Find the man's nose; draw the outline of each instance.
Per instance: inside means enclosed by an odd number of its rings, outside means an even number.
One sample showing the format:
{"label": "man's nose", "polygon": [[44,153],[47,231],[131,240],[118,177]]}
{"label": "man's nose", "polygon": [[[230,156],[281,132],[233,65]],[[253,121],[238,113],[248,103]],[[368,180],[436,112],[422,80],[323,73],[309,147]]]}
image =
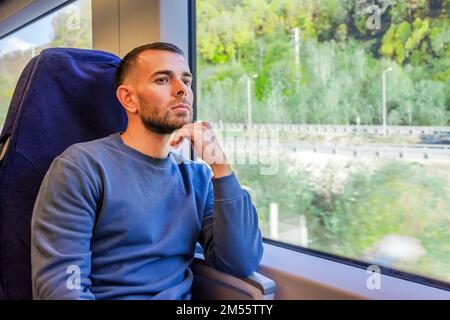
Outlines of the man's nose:
{"label": "man's nose", "polygon": [[186,96],[188,92],[188,88],[186,84],[182,81],[180,80],[176,80],[174,83],[174,88],[173,88],[175,96]]}

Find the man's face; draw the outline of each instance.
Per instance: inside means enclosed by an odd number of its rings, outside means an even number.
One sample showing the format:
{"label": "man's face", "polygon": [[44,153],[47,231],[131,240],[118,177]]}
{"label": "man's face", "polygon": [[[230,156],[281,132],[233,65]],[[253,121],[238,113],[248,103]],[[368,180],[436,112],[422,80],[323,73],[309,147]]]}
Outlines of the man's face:
{"label": "man's face", "polygon": [[159,133],[168,134],[188,123],[193,122],[193,112],[192,108],[193,98],[193,93],[191,87],[192,77],[185,59],[180,55],[174,52],[158,50],[150,50],[142,52],[137,58],[136,61],[129,74],[130,84],[134,87],[138,100],[138,112],[145,127],[150,131]]}

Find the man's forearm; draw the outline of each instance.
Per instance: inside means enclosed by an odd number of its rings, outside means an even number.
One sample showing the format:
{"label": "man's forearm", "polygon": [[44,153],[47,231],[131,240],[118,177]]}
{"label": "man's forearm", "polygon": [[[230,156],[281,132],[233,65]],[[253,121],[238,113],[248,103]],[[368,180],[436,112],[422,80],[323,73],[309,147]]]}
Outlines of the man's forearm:
{"label": "man's forearm", "polygon": [[246,191],[241,189],[240,184],[232,172],[229,176],[213,179],[214,188],[213,223],[204,223],[208,226],[202,230],[203,242],[203,247],[206,260],[222,270],[238,276],[247,276],[256,269],[262,255],[262,241],[258,223],[258,215],[255,208],[252,203],[249,195]]}

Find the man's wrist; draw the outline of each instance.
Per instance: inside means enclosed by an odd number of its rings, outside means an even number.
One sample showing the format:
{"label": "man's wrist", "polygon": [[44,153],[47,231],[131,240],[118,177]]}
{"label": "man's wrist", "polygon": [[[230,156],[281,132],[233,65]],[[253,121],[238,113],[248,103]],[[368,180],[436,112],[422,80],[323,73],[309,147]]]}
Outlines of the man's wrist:
{"label": "man's wrist", "polygon": [[212,170],[214,175],[214,178],[218,178],[231,175],[233,173],[229,164],[212,164],[211,167]]}

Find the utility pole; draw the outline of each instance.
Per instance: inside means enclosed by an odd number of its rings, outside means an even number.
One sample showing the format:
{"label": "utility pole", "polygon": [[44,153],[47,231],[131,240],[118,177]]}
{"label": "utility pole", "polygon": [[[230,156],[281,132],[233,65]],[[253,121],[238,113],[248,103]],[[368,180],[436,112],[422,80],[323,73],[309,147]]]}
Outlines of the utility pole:
{"label": "utility pole", "polygon": [[247,76],[247,114],[248,112],[247,119],[247,129],[249,130],[251,128],[252,124],[252,79],[254,79],[259,75],[255,74],[251,77]]}
{"label": "utility pole", "polygon": [[252,107],[251,88],[251,81],[250,77],[247,77],[247,109],[248,113],[247,120],[247,129],[248,131],[251,127],[252,123]]}
{"label": "utility pole", "polygon": [[386,73],[392,70],[392,68],[390,67],[383,71],[382,76],[382,105],[383,111],[382,109],[383,125],[383,135],[386,136],[387,134],[387,110],[386,91]]}

